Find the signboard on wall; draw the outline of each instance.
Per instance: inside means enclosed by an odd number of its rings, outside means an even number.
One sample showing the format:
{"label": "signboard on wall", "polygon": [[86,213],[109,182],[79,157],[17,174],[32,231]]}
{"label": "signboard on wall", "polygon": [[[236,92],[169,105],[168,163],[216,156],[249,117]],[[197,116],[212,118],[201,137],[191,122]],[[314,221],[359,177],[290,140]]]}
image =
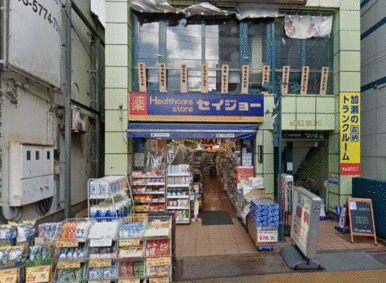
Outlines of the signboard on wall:
{"label": "signboard on wall", "polygon": [[192,122],[264,122],[264,95],[216,95],[190,94],[146,93],[130,93],[129,106],[129,121],[169,121]]}
{"label": "signboard on wall", "polygon": [[311,259],[316,256],[320,215],[321,198],[301,187],[295,187],[293,191],[293,205],[292,214],[291,233],[291,237],[294,241],[299,249],[306,257]]}
{"label": "signboard on wall", "polygon": [[360,105],[360,93],[341,93],[340,96],[340,175],[360,175]]}
{"label": "signboard on wall", "polygon": [[9,64],[48,83],[60,88],[60,71],[61,49],[61,5],[59,0],[39,0],[37,1],[31,0],[10,1],[9,22],[9,55]]}

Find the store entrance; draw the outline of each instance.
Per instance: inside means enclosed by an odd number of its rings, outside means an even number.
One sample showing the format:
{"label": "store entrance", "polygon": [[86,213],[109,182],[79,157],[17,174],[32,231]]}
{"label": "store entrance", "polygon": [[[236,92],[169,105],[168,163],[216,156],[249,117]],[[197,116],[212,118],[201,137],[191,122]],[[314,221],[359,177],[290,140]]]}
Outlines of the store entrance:
{"label": "store entrance", "polygon": [[[175,213],[177,225],[176,232],[176,257],[191,257],[217,255],[256,253],[256,247],[242,222],[238,217],[236,208],[239,200],[235,194],[237,183],[237,167],[241,165],[243,160],[248,161],[248,152],[253,150],[253,142],[246,142],[240,139],[199,139],[186,138],[182,139],[146,139],[144,149],[144,160],[140,160],[144,166],[143,171],[148,172],[155,166],[169,162],[164,167],[166,178],[165,211]],[[192,179],[192,185],[190,193],[190,221],[186,221],[186,209],[180,205],[185,194],[184,188],[179,186],[182,173],[181,168],[185,168],[188,164]],[[139,194],[145,194],[149,190],[149,186],[146,191]],[[224,219],[229,221],[223,222],[216,222]],[[244,154],[243,158],[243,147],[245,147]],[[206,218],[209,214],[210,221]]]}

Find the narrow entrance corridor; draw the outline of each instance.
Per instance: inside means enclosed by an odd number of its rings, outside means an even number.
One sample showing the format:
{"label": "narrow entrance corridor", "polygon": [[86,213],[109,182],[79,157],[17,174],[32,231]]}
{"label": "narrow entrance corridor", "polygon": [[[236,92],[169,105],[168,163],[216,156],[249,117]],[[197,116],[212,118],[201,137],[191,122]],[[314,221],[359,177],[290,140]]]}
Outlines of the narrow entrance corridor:
{"label": "narrow entrance corridor", "polygon": [[[189,257],[238,254],[250,254],[258,252],[250,237],[240,221],[236,218],[236,213],[225,192],[223,189],[223,185],[219,177],[215,176],[205,176],[203,181],[204,189],[203,211],[228,211],[230,216],[232,217],[233,225],[202,225],[202,221],[193,222],[189,225],[177,225],[176,244],[176,253],[177,257]],[[200,212],[199,218],[202,216]]]}

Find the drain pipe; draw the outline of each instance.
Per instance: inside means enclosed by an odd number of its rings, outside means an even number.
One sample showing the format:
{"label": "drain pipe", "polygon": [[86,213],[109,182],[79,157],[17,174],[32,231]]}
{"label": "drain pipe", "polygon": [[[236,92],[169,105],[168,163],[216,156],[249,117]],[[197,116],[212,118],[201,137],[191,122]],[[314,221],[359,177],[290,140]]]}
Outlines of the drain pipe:
{"label": "drain pipe", "polygon": [[72,179],[71,170],[71,157],[72,153],[71,148],[72,141],[71,137],[72,123],[72,117],[71,100],[72,92],[71,94],[72,66],[71,58],[72,50],[72,39],[71,41],[72,33],[71,17],[72,5],[72,0],[67,0],[65,8],[66,17],[65,32],[66,30],[65,39],[65,91],[66,95],[65,104],[65,205],[64,212],[65,218],[70,218],[71,204],[71,183]]}
{"label": "drain pipe", "polygon": [[8,21],[9,15],[9,0],[4,0],[4,7],[0,8],[0,10],[3,10],[3,28],[4,26],[3,35],[3,52],[4,58],[0,60],[0,64],[4,66],[6,66],[8,62],[8,43],[9,23],[9,19]]}
{"label": "drain pipe", "polygon": [[95,76],[96,74],[95,84],[96,84],[95,88],[96,94],[95,98],[96,100],[96,110],[98,113],[96,117],[96,145],[95,149],[96,153],[96,178],[100,178],[100,169],[99,167],[100,161],[100,114],[101,116],[100,109],[100,76],[99,72],[100,70],[99,66],[100,62],[100,57],[99,59],[100,54],[99,50],[100,44],[100,38],[96,36],[96,61],[95,65],[96,69]]}

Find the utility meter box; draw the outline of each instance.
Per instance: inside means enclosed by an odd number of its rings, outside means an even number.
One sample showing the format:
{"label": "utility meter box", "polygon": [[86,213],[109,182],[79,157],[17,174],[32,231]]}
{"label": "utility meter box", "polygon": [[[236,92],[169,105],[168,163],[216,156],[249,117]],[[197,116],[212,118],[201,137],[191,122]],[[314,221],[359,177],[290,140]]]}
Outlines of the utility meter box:
{"label": "utility meter box", "polygon": [[10,148],[10,157],[9,161],[10,167],[10,179],[9,196],[10,206],[23,206],[47,198],[54,196],[54,158],[53,154],[54,148],[52,145],[43,145],[20,143],[11,143]]}

